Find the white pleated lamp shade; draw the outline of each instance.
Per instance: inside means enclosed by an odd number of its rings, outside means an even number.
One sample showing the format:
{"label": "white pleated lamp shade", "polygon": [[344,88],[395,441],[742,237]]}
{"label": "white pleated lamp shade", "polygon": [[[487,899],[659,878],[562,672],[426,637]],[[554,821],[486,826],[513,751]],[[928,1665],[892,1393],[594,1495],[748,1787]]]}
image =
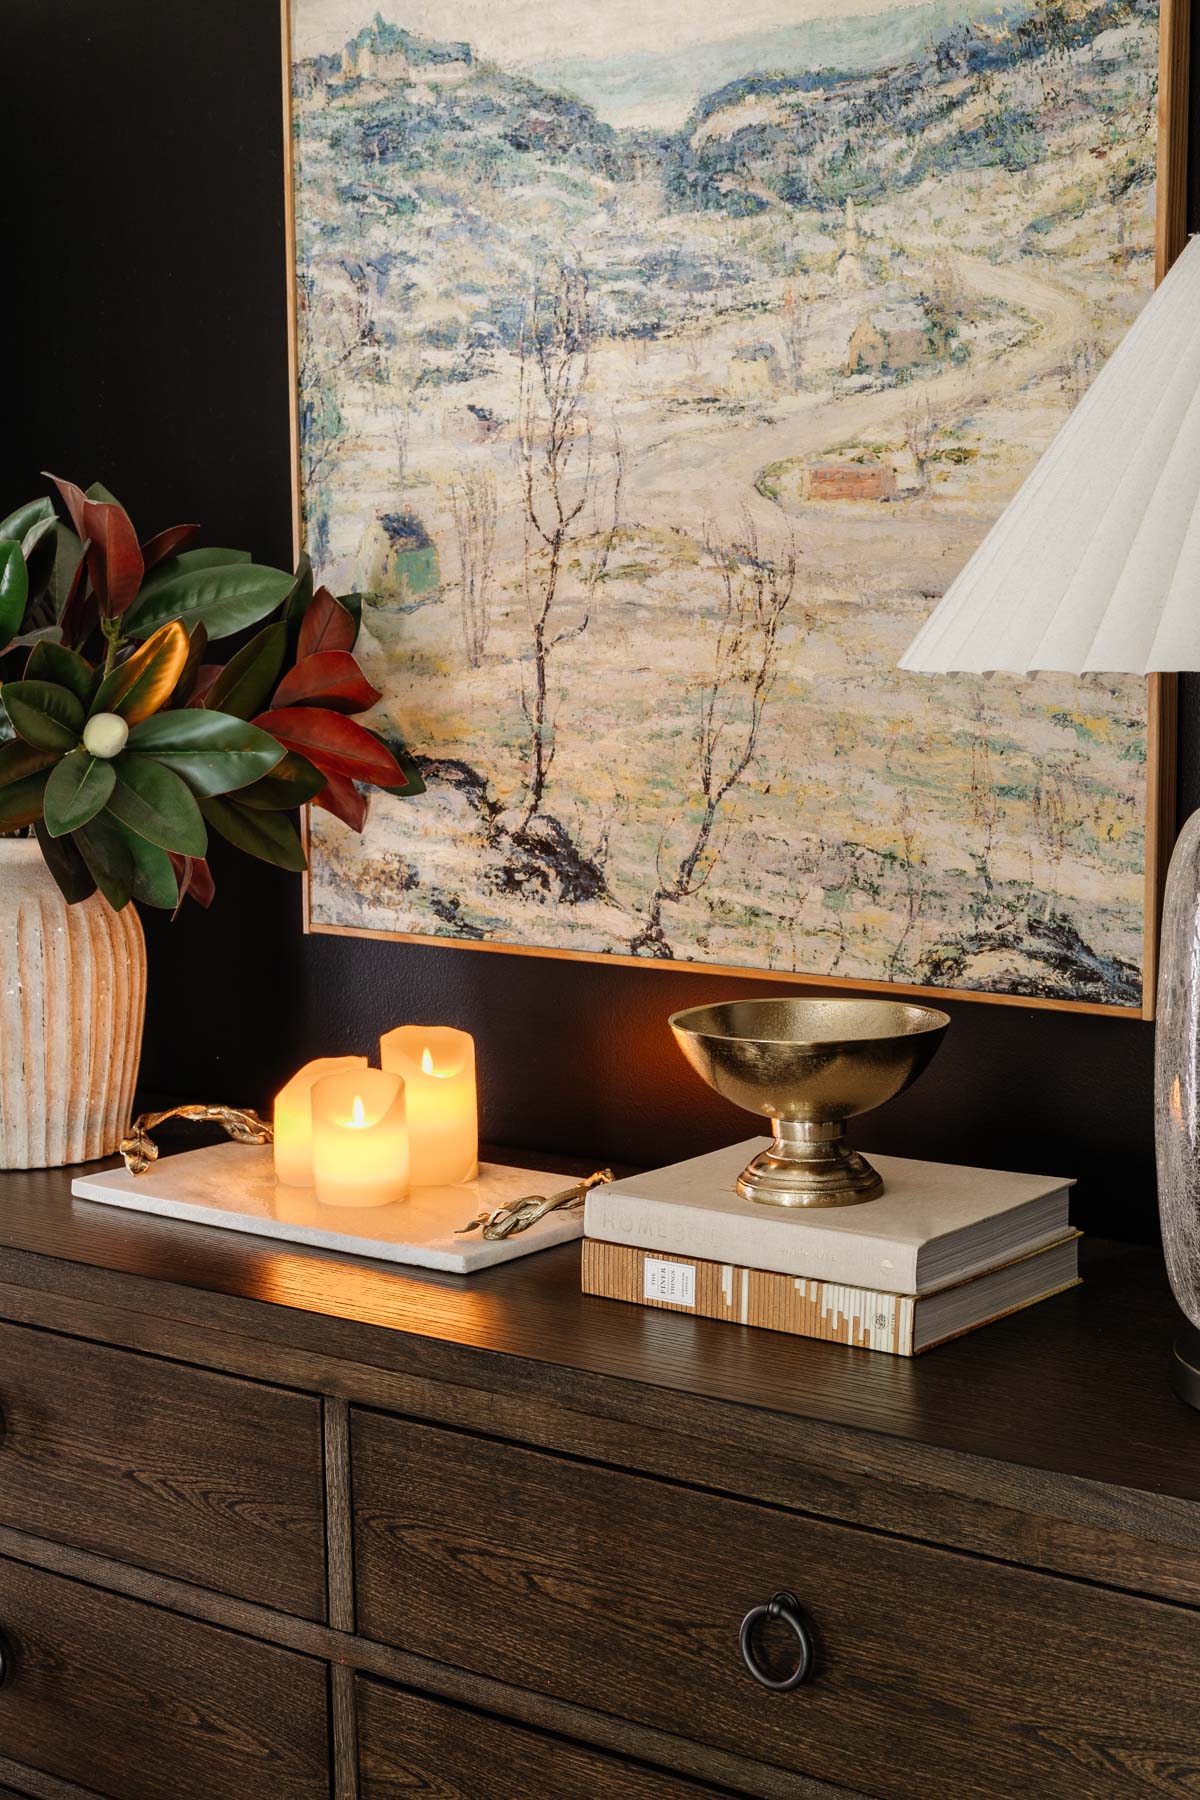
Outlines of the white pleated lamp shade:
{"label": "white pleated lamp shade", "polygon": [[943,598],[900,662],[903,669],[923,672],[1044,670],[1140,674],[1200,670],[1200,243],[1200,237],[1189,243],[1018,493]]}

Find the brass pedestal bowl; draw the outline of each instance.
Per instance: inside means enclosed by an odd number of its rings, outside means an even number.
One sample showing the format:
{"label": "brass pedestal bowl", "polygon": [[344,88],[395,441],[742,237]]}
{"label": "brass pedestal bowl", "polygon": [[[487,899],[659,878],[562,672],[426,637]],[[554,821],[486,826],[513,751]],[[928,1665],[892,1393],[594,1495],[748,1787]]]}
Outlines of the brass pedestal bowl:
{"label": "brass pedestal bowl", "polygon": [[786,997],[698,1006],[671,1016],[670,1025],[681,1050],[697,1073],[721,1096],[772,1121],[774,1142],[743,1170],[736,1185],[743,1198],[774,1205],[814,1207],[844,1206],[873,1199],[883,1191],[883,1180],[864,1157],[844,1145],[846,1120],[881,1105],[903,1091],[925,1070],[938,1048],[950,1021],[946,1013],[919,1005],[871,999],[795,999]]}

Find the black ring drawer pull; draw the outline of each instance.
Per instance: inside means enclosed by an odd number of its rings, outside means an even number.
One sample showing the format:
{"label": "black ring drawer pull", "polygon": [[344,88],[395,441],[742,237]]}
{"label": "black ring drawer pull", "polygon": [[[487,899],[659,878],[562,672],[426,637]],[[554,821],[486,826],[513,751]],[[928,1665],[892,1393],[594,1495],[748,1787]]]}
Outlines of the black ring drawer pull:
{"label": "black ring drawer pull", "polygon": [[[799,1602],[792,1593],[782,1590],[774,1593],[768,1603],[751,1608],[742,1621],[739,1636],[741,1653],[747,1669],[760,1684],[773,1691],[790,1691],[803,1683],[811,1676],[814,1660],[813,1637],[801,1614]],[[781,1678],[772,1677],[759,1662],[754,1645],[754,1635],[759,1624],[768,1619],[778,1619],[787,1625],[797,1640],[799,1660],[792,1672]]]}

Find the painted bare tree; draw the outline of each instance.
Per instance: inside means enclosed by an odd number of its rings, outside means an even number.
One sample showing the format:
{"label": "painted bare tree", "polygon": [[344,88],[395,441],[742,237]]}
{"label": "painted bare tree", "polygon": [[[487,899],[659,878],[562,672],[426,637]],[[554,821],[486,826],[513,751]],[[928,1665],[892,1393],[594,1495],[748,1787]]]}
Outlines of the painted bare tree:
{"label": "painted bare tree", "polygon": [[[522,705],[530,736],[522,831],[543,812],[547,783],[555,752],[555,720],[550,678],[551,661],[560,647],[586,633],[598,584],[606,568],[619,526],[624,464],[622,445],[614,427],[610,449],[599,446],[587,402],[594,329],[587,278],[577,266],[560,264],[534,289],[519,342],[518,448],[524,518],[524,589],[532,640],[532,674],[522,687]],[[582,582],[569,580],[570,564],[583,556],[586,564]]]}
{"label": "painted bare tree", "polygon": [[459,561],[461,614],[465,649],[471,667],[476,668],[482,664],[486,649],[491,619],[491,596],[497,513],[495,477],[490,469],[467,469],[451,487],[451,502]]}
{"label": "painted bare tree", "polygon": [[978,917],[993,899],[995,891],[991,862],[996,835],[1005,814],[998,786],[999,778],[993,759],[992,722],[989,708],[982,687],[976,693],[972,712],[971,771],[967,798],[975,839],[968,851],[984,888],[984,900],[973,903],[972,910]]}
{"label": "painted bare tree", "polygon": [[804,389],[811,315],[811,307],[805,302],[803,294],[790,287],[784,296],[781,314],[781,335],[783,344],[785,365],[792,391],[798,394]]}
{"label": "painted bare tree", "polygon": [[896,815],[896,824],[901,846],[898,858],[904,885],[902,930],[890,956],[888,969],[889,978],[895,980],[909,965],[906,953],[908,943],[924,910],[926,898],[927,857],[909,795],[906,790],[901,795]]}
{"label": "painted bare tree", "polygon": [[732,825],[732,815],[721,821],[735,792],[748,773],[757,755],[764,715],[778,673],[779,631],[796,590],[797,552],[789,530],[777,555],[764,552],[752,515],[744,511],[739,535],[723,541],[710,527],[705,536],[706,553],[717,580],[720,595],[710,677],[699,690],[692,768],[699,811],[692,837],[671,874],[666,874],[665,844],[659,844],[657,882],[644,923],[632,942],[633,953],[669,958],[672,953],[663,925],[663,908],[693,897],[707,884],[720,860]]}
{"label": "painted bare tree", "polygon": [[918,483],[918,492],[924,496],[930,487],[929,467],[942,422],[926,397],[918,400],[904,413],[903,426],[905,441],[913,461]]}

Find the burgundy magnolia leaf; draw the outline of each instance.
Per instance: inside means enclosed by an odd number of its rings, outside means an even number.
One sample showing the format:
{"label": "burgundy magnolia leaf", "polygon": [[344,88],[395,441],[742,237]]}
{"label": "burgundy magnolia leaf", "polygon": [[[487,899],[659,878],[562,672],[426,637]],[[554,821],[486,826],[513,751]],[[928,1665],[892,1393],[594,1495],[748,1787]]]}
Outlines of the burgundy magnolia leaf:
{"label": "burgundy magnolia leaf", "polygon": [[368,800],[351,781],[340,775],[328,774],[326,785],[314,796],[312,804],[330,812],[357,832],[361,832],[366,820],[368,809]]}
{"label": "burgundy magnolia leaf", "polygon": [[223,671],[222,665],[210,664],[202,664],[197,671],[192,689],[187,702],[188,708],[198,708],[203,706],[209,691]]}
{"label": "burgundy magnolia leaf", "polygon": [[350,651],[353,647],[356,635],[355,623],[349,611],[326,588],[321,587],[315,593],[303,617],[298,638],[298,659],[303,660],[320,652],[335,651]]}
{"label": "burgundy magnolia leaf", "polygon": [[366,679],[354,657],[344,650],[323,650],[302,658],[282,679],[275,692],[272,704],[274,708],[287,708],[303,704],[320,704],[342,713],[362,712],[375,705],[382,695]]}
{"label": "burgundy magnolia leaf", "polygon": [[170,528],[158,534],[141,546],[144,568],[148,572],[169,556],[177,554],[188,546],[201,530],[199,524],[186,524]]}
{"label": "burgundy magnolia leaf", "polygon": [[270,709],[252,722],[316,765],[326,776],[338,775],[384,787],[403,785],[406,778],[392,753],[366,729],[341,713],[316,706],[305,705]]}
{"label": "burgundy magnolia leaf", "polygon": [[144,575],[143,557],[132,522],[120,506],[112,502],[96,502],[85,498],[83,512],[85,529],[83,535],[90,539],[87,557],[90,574],[104,616],[115,619],[125,612],[136,596]]}
{"label": "burgundy magnolia leaf", "polygon": [[178,897],[174,911],[176,915],[185,898],[189,895],[203,907],[208,909],[215,895],[215,886],[207,860],[171,852],[167,852],[176,876],[178,887]]}
{"label": "burgundy magnolia leaf", "polygon": [[55,485],[65,505],[77,536],[82,540],[86,540],[90,535],[86,527],[85,510],[88,503],[86,495],[77,485],[56,476],[47,471],[43,471],[43,475]]}

